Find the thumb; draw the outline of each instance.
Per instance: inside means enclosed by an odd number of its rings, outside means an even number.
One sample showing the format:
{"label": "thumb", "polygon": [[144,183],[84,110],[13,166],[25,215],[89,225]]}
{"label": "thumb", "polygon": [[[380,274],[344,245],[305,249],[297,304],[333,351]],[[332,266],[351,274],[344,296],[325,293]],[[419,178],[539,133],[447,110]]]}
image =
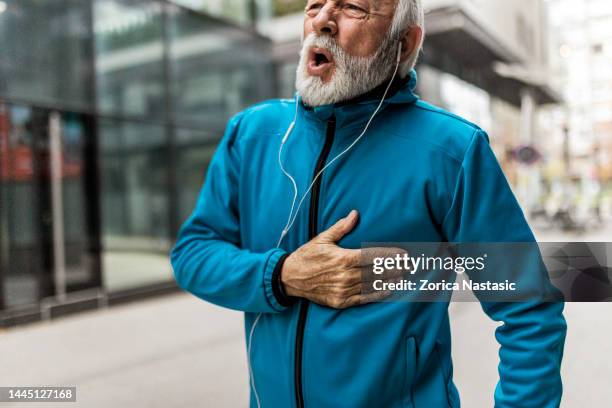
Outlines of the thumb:
{"label": "thumb", "polygon": [[318,238],[326,242],[336,242],[342,239],[346,235],[353,230],[356,225],[359,218],[359,214],[357,210],[352,210],[347,217],[343,218],[338,221],[331,227],[325,231],[319,234]]}

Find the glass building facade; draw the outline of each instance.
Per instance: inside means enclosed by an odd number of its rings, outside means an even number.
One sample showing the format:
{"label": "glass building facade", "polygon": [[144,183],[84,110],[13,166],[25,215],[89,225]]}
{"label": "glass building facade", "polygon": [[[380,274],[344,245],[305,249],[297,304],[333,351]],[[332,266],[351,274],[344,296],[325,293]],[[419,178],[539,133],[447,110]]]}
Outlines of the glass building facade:
{"label": "glass building facade", "polygon": [[20,316],[45,315],[45,305],[69,304],[77,296],[105,301],[114,295],[174,285],[167,256],[180,225],[193,208],[210,159],[230,116],[246,106],[271,96],[274,88],[269,42],[249,29],[168,1],[134,0],[64,0],[58,1],[0,0],[0,325],[18,321]]}

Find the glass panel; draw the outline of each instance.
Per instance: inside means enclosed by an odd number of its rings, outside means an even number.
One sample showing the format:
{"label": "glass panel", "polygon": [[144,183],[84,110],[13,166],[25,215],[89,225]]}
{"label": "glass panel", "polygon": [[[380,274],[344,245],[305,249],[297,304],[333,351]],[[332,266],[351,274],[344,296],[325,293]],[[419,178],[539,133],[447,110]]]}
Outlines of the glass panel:
{"label": "glass panel", "polygon": [[[49,111],[16,105],[0,106],[0,267],[3,278],[5,307],[10,307],[34,303],[44,297],[54,295],[53,228],[50,167]],[[97,239],[92,233],[92,197],[88,195],[86,181],[89,172],[96,163],[86,160],[86,154],[93,140],[90,133],[91,121],[86,116],[65,113],[61,121],[61,182],[63,205],[64,248],[67,291],[86,289],[98,284],[97,254],[91,240]]]}
{"label": "glass panel", "polygon": [[94,208],[92,201],[97,199],[95,192],[90,190],[96,188],[86,184],[88,173],[95,164],[95,158],[86,156],[91,149],[90,143],[94,143],[92,131],[93,127],[90,119],[83,115],[64,113],[61,118],[62,142],[62,196],[64,229],[66,278],[67,291],[85,289],[98,283],[97,270],[97,255],[91,241],[97,239],[91,233],[95,216],[91,213]]}
{"label": "glass panel", "polygon": [[42,248],[38,239],[42,236],[41,224],[37,224],[41,198],[36,177],[34,145],[35,139],[33,132],[40,125],[39,118],[30,108],[4,105],[0,109],[0,182],[0,235],[1,264],[4,288],[4,301],[6,307],[17,306],[36,302],[39,298],[39,279],[43,265]]}
{"label": "glass panel", "polygon": [[170,248],[169,237],[167,180],[168,174],[165,127],[137,122],[102,120],[99,127],[102,190],[101,188],[104,280],[106,288],[111,291],[171,280],[172,276],[167,256]]}
{"label": "glass panel", "polygon": [[174,0],[175,3],[197,10],[202,11],[208,14],[225,19],[244,25],[250,24],[252,20],[253,9],[256,9],[257,16],[261,17],[269,14],[271,0]]}
{"label": "glass panel", "polygon": [[4,104],[0,104],[0,310],[4,308],[4,300],[5,296],[4,285],[4,276],[8,270],[9,243],[8,228],[8,188],[9,166],[8,158],[9,148],[9,120],[7,108]]}
{"label": "glass panel", "polygon": [[4,10],[0,15],[0,95],[40,103],[59,103],[77,108],[91,108],[92,98],[91,80],[92,76],[90,67],[92,55],[90,29],[87,23],[90,13],[89,2],[78,0],[48,1],[26,0],[4,0]]}
{"label": "glass panel", "polygon": [[165,101],[164,96],[164,76],[162,29],[162,6],[160,2],[147,0],[94,0],[94,21],[98,107],[101,113],[123,115],[135,115],[154,118],[164,118]]}
{"label": "glass panel", "polygon": [[169,6],[169,17],[171,81],[175,117],[180,125],[205,126],[209,129],[223,129],[228,118],[245,107],[269,97],[272,86],[272,71],[267,43],[247,32],[202,15],[173,6]]}

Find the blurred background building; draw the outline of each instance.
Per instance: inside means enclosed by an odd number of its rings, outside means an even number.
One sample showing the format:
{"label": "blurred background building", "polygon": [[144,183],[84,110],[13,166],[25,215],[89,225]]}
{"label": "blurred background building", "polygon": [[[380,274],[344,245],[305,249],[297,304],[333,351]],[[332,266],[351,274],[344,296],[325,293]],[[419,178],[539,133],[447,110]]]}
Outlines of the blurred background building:
{"label": "blurred background building", "polygon": [[[167,256],[180,225],[192,210],[210,158],[229,117],[249,105],[269,97],[292,97],[305,0],[186,0],[164,1],[136,0],[0,0],[0,325],[11,325],[176,289]],[[562,241],[567,235],[581,233],[583,239],[610,233],[612,162],[612,20],[612,4],[605,0],[425,0],[427,37],[419,71],[418,93],[425,99],[478,123],[488,132],[494,149],[539,238]]]}
{"label": "blurred background building", "polygon": [[545,175],[547,198],[545,212],[559,214],[558,218],[566,227],[589,231],[609,221],[611,213],[612,149],[612,61],[612,2],[599,0],[570,1],[558,0],[549,0],[547,4],[550,11],[550,82],[563,93],[564,104],[550,107],[540,117],[540,124],[547,141],[547,159],[542,168]]}
{"label": "blurred background building", "polygon": [[[68,0],[64,1],[0,0],[0,325],[18,323],[175,288],[167,256],[181,221],[190,213],[204,178],[206,167],[230,115],[273,94],[273,72],[269,64],[270,41],[243,24],[247,16],[246,2],[231,2],[210,14],[167,1],[133,0]],[[236,15],[236,22],[218,16]]]}

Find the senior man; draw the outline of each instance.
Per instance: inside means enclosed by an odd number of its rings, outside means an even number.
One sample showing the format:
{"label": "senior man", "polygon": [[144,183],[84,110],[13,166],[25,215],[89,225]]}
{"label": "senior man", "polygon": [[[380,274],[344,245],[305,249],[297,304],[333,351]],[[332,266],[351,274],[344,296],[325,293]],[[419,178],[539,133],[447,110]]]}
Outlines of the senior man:
{"label": "senior man", "polygon": [[[170,257],[179,286],[208,302],[245,312],[252,407],[415,407],[420,408],[459,407],[459,396],[452,380],[448,302],[381,302],[360,290],[360,248],[363,242],[534,242],[533,236],[488,143],[488,136],[478,126],[420,100],[413,92],[417,78],[413,69],[423,42],[423,11],[419,0],[308,0],[303,25],[304,41],[297,73],[296,100],[274,100],[255,105],[233,117],[211,163],[195,209],[181,229]],[[495,407],[558,407],[561,396],[560,368],[566,328],[561,303],[529,302],[482,302],[483,310],[493,319],[504,323],[495,331],[500,347],[499,382],[494,394]]]}

